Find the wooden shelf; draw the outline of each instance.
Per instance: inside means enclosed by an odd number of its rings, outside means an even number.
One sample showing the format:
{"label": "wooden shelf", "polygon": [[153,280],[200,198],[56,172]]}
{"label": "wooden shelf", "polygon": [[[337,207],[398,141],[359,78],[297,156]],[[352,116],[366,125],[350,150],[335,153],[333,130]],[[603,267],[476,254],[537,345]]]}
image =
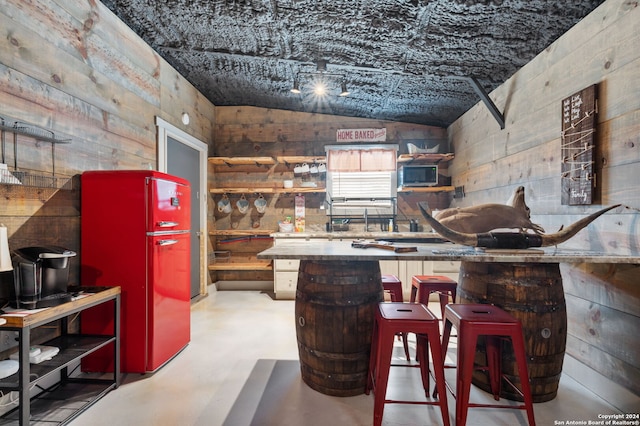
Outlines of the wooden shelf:
{"label": "wooden shelf", "polygon": [[431,154],[424,153],[420,154],[402,154],[398,156],[397,161],[399,163],[424,162],[432,164],[437,164],[441,162],[445,162],[450,161],[454,158],[454,154],[450,153],[444,154]]}
{"label": "wooden shelf", "polygon": [[208,162],[214,165],[225,165],[229,166],[238,165],[256,165],[260,166],[267,165],[273,165],[277,162],[271,157],[209,157]]}
{"label": "wooden shelf", "polygon": [[326,156],[277,156],[276,159],[278,163],[288,165],[292,164],[305,163],[314,163],[318,164],[322,163],[326,163]]}
{"label": "wooden shelf", "polygon": [[404,187],[398,189],[398,193],[409,193],[413,192],[420,193],[424,193],[447,192],[455,192],[455,186],[432,186],[430,187]]}
{"label": "wooden shelf", "polygon": [[288,165],[302,163],[314,163],[318,164],[322,163],[326,163],[326,156],[285,156],[269,157],[265,156],[263,157],[209,157],[208,162],[214,165],[225,165],[229,166],[238,165],[257,165],[261,166],[266,165],[283,164]]}
{"label": "wooden shelf", "polygon": [[252,188],[248,187],[241,188],[235,187],[233,188],[214,188],[210,189],[210,194],[247,194],[251,193],[274,194],[283,194],[290,193],[294,194],[299,193],[316,193],[325,192],[326,188],[322,187],[308,187],[286,188],[264,187],[261,188],[257,187]]}
{"label": "wooden shelf", "polygon": [[[303,187],[299,187],[297,188],[227,188],[216,188],[210,189],[210,194],[246,194],[251,193],[274,194],[280,194],[315,193],[323,193],[327,189],[323,187],[319,188]],[[408,187],[398,188],[399,193],[421,192],[425,193],[440,192],[453,192],[456,188],[452,186],[435,186],[431,187]]]}
{"label": "wooden shelf", "polygon": [[209,271],[239,270],[237,271],[254,270],[272,270],[271,261],[265,261],[261,262],[257,262],[245,263],[216,263],[208,266]]}
{"label": "wooden shelf", "polygon": [[236,230],[232,229],[230,230],[213,230],[209,232],[209,235],[214,236],[268,236],[277,231],[269,230]]}

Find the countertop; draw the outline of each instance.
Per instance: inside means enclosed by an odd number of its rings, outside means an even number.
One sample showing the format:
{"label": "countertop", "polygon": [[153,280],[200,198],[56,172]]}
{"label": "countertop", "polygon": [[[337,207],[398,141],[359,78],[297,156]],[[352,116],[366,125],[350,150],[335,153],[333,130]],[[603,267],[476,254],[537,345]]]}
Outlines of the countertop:
{"label": "countertop", "polygon": [[373,232],[368,232],[351,230],[349,231],[336,231],[332,232],[320,231],[298,232],[287,233],[279,232],[274,232],[271,236],[277,239],[324,239],[333,240],[356,239],[379,240],[391,241],[402,240],[426,240],[425,242],[443,241],[437,233],[431,232],[383,232],[379,231]]}
{"label": "countertop", "polygon": [[[565,249],[554,247],[531,249],[481,249],[449,243],[427,243],[399,242],[397,246],[410,246],[418,248],[416,252],[398,253],[385,249],[375,248],[351,248],[351,241],[341,241],[335,238],[331,241],[316,240],[311,244],[300,244],[301,241],[284,241],[258,254],[258,259],[340,260],[361,261],[384,260],[422,260],[445,261],[498,262],[525,263],[598,263],[633,264],[640,264],[640,254],[628,255],[618,255],[599,252]],[[354,238],[360,238],[369,234],[357,233]],[[370,233],[374,234],[399,235],[403,233]],[[422,233],[406,233],[416,237]],[[303,233],[291,235],[297,235],[304,240]],[[340,233],[346,239],[353,238]]]}

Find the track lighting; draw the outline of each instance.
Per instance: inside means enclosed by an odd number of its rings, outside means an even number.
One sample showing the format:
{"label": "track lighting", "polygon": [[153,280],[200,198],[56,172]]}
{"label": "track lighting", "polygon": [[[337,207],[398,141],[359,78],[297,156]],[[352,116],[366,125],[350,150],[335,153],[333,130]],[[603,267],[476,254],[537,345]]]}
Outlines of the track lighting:
{"label": "track lighting", "polygon": [[289,90],[293,93],[296,94],[302,93],[301,92],[299,86],[299,81],[296,79],[294,82],[293,88]]}
{"label": "track lighting", "polygon": [[333,73],[327,73],[327,60],[319,60],[316,64],[316,70],[312,72],[298,72],[295,77],[292,88],[289,90],[296,95],[301,93],[300,77],[306,75],[315,77],[313,83],[313,93],[317,96],[321,97],[326,96],[329,90],[327,84],[327,80],[339,77],[343,80],[341,84],[341,91],[338,96],[344,97],[349,95],[350,93],[347,88],[346,82],[344,80],[344,75]]}
{"label": "track lighting", "polygon": [[339,96],[344,97],[344,96],[348,96],[350,93],[348,90],[345,82],[342,82],[341,87],[341,92],[339,95]]}

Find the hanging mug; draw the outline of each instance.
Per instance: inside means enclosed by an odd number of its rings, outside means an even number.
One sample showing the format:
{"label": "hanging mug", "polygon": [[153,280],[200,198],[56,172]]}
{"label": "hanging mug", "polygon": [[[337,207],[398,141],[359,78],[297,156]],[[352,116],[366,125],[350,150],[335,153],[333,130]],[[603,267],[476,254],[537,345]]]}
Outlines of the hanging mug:
{"label": "hanging mug", "polygon": [[267,205],[267,201],[264,198],[262,194],[260,194],[258,198],[254,201],[254,206],[255,206],[258,213],[264,213],[266,209]]}
{"label": "hanging mug", "polygon": [[238,210],[241,214],[245,214],[248,210],[249,206],[249,202],[246,199],[245,195],[243,193],[241,197],[236,203],[236,207],[237,205]]}
{"label": "hanging mug", "polygon": [[218,211],[226,214],[231,213],[232,209],[232,207],[229,200],[227,195],[225,194],[224,193],[222,198],[218,203]]}
{"label": "hanging mug", "polygon": [[314,163],[309,166],[309,172],[312,174],[317,174],[319,172],[318,167],[319,166],[315,163]]}
{"label": "hanging mug", "polygon": [[323,173],[326,172],[326,165],[324,163],[320,163],[318,166],[318,171],[319,173]]}

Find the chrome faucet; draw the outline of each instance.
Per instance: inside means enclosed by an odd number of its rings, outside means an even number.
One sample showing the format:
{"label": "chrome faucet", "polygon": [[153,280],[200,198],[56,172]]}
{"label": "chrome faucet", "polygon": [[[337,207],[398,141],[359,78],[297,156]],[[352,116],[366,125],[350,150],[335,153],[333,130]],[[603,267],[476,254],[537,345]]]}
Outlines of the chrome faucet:
{"label": "chrome faucet", "polygon": [[364,228],[364,232],[368,232],[368,223],[367,210],[365,207],[364,214],[364,220],[365,224]]}

